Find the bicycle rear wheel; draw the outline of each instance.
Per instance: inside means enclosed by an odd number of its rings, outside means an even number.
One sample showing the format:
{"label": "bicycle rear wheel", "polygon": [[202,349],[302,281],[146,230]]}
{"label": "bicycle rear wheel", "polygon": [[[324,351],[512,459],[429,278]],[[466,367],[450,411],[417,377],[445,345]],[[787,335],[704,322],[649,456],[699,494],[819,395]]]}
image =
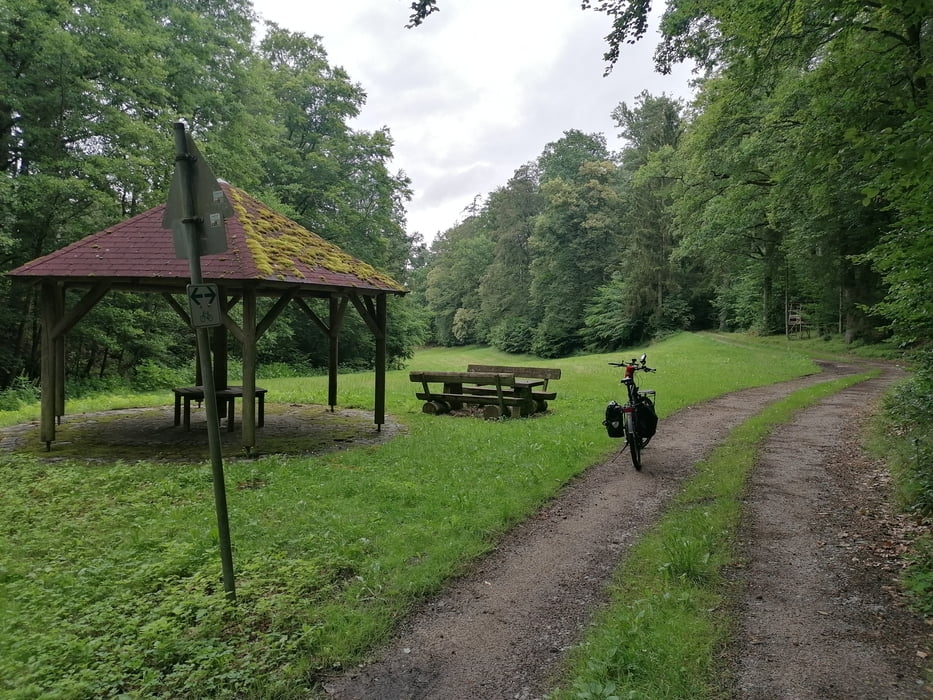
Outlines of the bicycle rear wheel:
{"label": "bicycle rear wheel", "polygon": [[640,471],[642,466],[641,455],[642,440],[632,431],[627,429],[625,434],[630,453],[631,459],[634,467],[636,471]]}
{"label": "bicycle rear wheel", "polygon": [[639,444],[639,438],[632,436],[632,439],[628,440],[629,449],[633,465],[636,471],[640,471],[642,466],[641,461],[641,448]]}

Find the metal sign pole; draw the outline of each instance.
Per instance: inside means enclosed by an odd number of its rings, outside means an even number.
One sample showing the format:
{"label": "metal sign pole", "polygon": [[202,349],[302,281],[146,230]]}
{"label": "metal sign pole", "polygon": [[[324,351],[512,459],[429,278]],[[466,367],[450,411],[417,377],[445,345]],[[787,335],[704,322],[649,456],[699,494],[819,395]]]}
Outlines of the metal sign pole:
{"label": "metal sign pole", "polygon": [[[225,592],[232,601],[236,600],[234,572],[226,497],[215,385],[212,368],[209,338],[207,328],[196,327],[198,353],[203,380],[209,447],[212,469],[212,477]],[[182,224],[186,232],[189,244],[188,255],[192,285],[199,285],[203,283],[200,261],[199,234],[195,212],[193,186],[191,174],[192,158],[188,151],[184,122],[178,122],[174,124],[175,144],[175,173],[182,196]]]}

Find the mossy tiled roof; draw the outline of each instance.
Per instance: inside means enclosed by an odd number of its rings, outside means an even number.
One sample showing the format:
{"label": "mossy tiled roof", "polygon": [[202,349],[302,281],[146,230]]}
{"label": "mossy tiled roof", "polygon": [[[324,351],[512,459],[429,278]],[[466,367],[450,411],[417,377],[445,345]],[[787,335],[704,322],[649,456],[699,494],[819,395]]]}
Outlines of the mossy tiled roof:
{"label": "mossy tiled roof", "polygon": [[[221,183],[234,212],[225,222],[229,250],[224,253],[201,256],[202,275],[205,282],[244,281],[295,284],[326,288],[349,288],[367,291],[405,292],[401,285],[364,262],[351,257],[337,246],[276,212],[236,187]],[[162,227],[164,204],[19,267],[8,274],[19,277],[64,278],[75,280],[120,279],[161,281],[188,280],[190,273],[188,260],[176,258],[172,232]]]}

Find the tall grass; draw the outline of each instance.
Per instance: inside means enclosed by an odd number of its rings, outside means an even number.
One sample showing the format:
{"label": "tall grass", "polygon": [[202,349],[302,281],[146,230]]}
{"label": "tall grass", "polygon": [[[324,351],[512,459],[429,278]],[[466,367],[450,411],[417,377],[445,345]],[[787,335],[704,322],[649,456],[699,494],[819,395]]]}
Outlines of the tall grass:
{"label": "tall grass", "polygon": [[[410,363],[413,369],[462,369],[469,362],[560,366],[563,372],[550,414],[527,419],[493,421],[422,414],[405,370],[387,375],[388,410],[407,430],[392,441],[313,458],[276,456],[225,465],[239,604],[228,606],[222,593],[209,467],[147,463],[58,461],[7,454],[0,457],[0,630],[0,695],[11,698],[86,698],[125,694],[152,697],[308,697],[322,673],[352,663],[386,636],[412,605],[493,545],[501,533],[535,509],[569,479],[619,447],[600,426],[606,401],[621,397],[617,371],[605,364],[642,351],[550,361],[504,355],[482,348],[422,351]],[[772,349],[752,350],[685,333],[648,349],[661,414],[743,386],[767,384],[815,370],[803,355]],[[262,379],[270,402],[325,402],[326,377]],[[372,374],[360,373],[340,377],[340,406],[367,408],[372,405]],[[168,395],[118,396],[121,405],[153,405],[170,400]],[[69,412],[109,407],[109,397],[68,403]]]}

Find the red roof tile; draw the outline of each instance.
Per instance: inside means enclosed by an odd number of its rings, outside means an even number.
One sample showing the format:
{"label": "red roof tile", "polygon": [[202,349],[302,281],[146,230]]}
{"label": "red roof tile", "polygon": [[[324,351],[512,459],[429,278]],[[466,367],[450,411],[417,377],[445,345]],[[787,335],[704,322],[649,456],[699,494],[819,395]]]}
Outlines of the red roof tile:
{"label": "red roof tile", "polygon": [[[334,244],[307,230],[236,188],[221,183],[234,212],[225,222],[228,245],[227,253],[201,256],[202,275],[205,282],[242,281],[250,280],[324,287],[403,293],[404,287],[368,264],[351,257]],[[172,231],[162,227],[164,204],[12,270],[9,274],[16,277],[87,279],[127,278],[140,280],[187,281],[190,275],[189,261],[176,258]]]}

